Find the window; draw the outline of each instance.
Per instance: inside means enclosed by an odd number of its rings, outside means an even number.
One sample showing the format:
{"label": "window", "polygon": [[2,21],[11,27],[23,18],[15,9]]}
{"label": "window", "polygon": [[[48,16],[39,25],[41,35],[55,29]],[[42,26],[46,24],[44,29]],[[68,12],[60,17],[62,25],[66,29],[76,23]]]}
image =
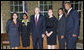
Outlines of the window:
{"label": "window", "polygon": [[81,17],[81,1],[70,1],[72,5],[71,5],[74,10],[75,8],[78,12],[80,17]]}
{"label": "window", "polygon": [[52,9],[52,1],[39,1],[39,5],[40,9],[42,15],[49,15],[47,14],[49,9]]}
{"label": "window", "polygon": [[24,11],[23,7],[24,9],[24,2],[22,1],[10,1],[10,13],[12,17],[13,13],[13,12],[17,12],[18,14],[19,19],[23,18],[22,17],[22,14]]}

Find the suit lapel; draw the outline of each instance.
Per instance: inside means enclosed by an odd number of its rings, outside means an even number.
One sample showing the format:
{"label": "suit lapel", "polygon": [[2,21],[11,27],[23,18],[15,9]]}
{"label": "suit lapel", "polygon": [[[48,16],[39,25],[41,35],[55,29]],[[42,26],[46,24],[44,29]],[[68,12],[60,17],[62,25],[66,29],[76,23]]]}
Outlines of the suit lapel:
{"label": "suit lapel", "polygon": [[41,18],[39,14],[39,18],[37,24],[38,24]]}
{"label": "suit lapel", "polygon": [[58,20],[60,21],[64,16],[63,14],[62,17]]}
{"label": "suit lapel", "polygon": [[34,25],[35,23],[35,16],[34,14],[33,19]]}
{"label": "suit lapel", "polygon": [[61,16],[60,21],[63,17],[63,14],[62,17]]}
{"label": "suit lapel", "polygon": [[69,16],[71,12],[73,9],[71,9],[71,10],[68,14],[67,16]]}
{"label": "suit lapel", "polygon": [[39,19],[38,17],[37,26],[39,24],[41,17],[40,13],[39,15]]}

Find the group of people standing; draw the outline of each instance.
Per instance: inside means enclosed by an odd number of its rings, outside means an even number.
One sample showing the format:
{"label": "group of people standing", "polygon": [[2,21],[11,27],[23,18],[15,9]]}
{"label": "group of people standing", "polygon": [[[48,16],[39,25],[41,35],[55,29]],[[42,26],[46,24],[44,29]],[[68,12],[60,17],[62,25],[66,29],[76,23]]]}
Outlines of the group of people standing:
{"label": "group of people standing", "polygon": [[42,49],[43,47],[43,40],[44,36],[47,36],[47,43],[48,49],[55,49],[55,45],[58,43],[56,41],[57,37],[58,34],[59,45],[60,50],[61,49],[65,49],[65,43],[66,41],[66,45],[67,49],[76,49],[76,41],[78,37],[79,33],[79,16],[77,11],[73,9],[72,10],[71,3],[67,2],[65,4],[65,8],[66,12],[64,12],[64,10],[62,8],[58,9],[58,18],[59,16],[58,20],[53,14],[53,10],[51,9],[48,10],[48,17],[44,18],[46,17],[40,14],[40,10],[37,6],[34,11],[35,13],[35,14],[30,16],[30,20],[29,22],[28,17],[26,13],[23,13],[23,19],[22,21],[18,21],[17,18],[17,13],[14,13],[11,19],[9,20],[8,21],[6,25],[6,29],[9,39],[10,43],[10,47],[13,49],[15,48],[16,50],[19,45],[20,47],[20,31],[21,33],[22,45],[25,49],[29,47],[30,43],[30,37],[29,39],[30,33],[32,33],[33,47],[35,49],[37,49],[38,48],[38,44],[39,44],[39,49]]}

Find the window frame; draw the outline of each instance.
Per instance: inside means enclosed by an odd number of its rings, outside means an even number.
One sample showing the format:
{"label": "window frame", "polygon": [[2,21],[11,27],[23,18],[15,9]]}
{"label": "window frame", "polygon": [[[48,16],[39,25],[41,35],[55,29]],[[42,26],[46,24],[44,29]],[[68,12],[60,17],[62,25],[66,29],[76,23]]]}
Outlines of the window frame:
{"label": "window frame", "polygon": [[[50,5],[54,6],[52,4],[41,4],[42,5],[43,5],[43,11],[40,10],[40,14],[41,13],[44,15],[46,15],[44,14],[49,12],[44,10],[44,5]],[[38,2],[38,6],[40,9],[40,2],[39,0]],[[44,2],[44,1],[43,0],[43,2]],[[49,6],[48,7],[49,9]],[[53,7],[52,6],[52,8],[53,8]]]}
{"label": "window frame", "polygon": [[[70,4],[73,5],[71,4],[81,4],[81,1],[78,1],[78,3],[73,2],[73,3]],[[78,11],[77,9],[78,12],[82,10],[80,10],[81,5],[79,8],[79,5],[78,6]],[[75,8],[75,6],[72,7]]]}
{"label": "window frame", "polygon": [[[19,11],[19,4],[18,5],[14,5],[14,1],[13,1],[13,5],[10,5],[10,7],[13,6],[14,7],[14,6],[18,6],[18,11],[17,12],[19,14],[19,13],[24,13],[24,1],[22,1],[22,5],[21,4],[23,11],[21,12]],[[15,8],[13,8],[13,12],[11,12],[11,10],[10,10],[10,14],[11,14],[15,12]],[[10,8],[10,9],[12,9]],[[10,1],[11,2],[11,1]]]}

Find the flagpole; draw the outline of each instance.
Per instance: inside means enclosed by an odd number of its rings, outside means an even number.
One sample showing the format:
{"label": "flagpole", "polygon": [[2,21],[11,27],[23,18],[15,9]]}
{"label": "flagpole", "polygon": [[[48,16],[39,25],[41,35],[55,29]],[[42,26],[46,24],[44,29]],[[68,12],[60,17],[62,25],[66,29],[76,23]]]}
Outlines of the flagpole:
{"label": "flagpole", "polygon": [[[27,7],[28,3],[27,5],[28,2],[25,1],[25,13],[28,15],[28,5]],[[29,16],[28,16],[28,20],[30,20]]]}

